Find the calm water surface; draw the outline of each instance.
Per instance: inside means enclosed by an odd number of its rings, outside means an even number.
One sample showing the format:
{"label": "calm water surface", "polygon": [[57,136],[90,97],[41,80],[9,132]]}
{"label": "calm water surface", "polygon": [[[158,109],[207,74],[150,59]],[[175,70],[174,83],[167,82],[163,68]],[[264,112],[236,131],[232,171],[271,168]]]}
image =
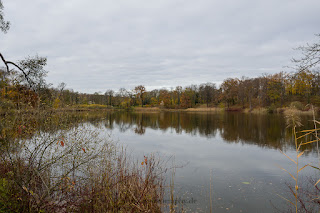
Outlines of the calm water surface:
{"label": "calm water surface", "polygon": [[[287,197],[290,197],[286,183],[294,184],[289,175],[279,168],[282,167],[294,172],[294,165],[278,150],[282,150],[290,156],[295,156],[294,146],[289,129],[285,128],[285,121],[282,115],[254,115],[237,113],[137,113],[114,112],[106,114],[101,122],[104,127],[104,131],[108,131],[113,139],[127,146],[134,156],[143,160],[144,154],[157,153],[165,158],[172,156],[177,167],[174,180],[175,194],[177,201],[183,209],[192,212],[210,212],[210,190],[212,195],[212,212],[276,212],[278,208],[282,210],[288,209],[286,201],[280,198],[277,194]],[[317,163],[315,145],[311,145],[306,148],[306,153],[301,159],[301,166],[305,163]],[[303,117],[304,129],[312,128],[311,117]],[[315,174],[314,170],[307,168],[303,175]]]}

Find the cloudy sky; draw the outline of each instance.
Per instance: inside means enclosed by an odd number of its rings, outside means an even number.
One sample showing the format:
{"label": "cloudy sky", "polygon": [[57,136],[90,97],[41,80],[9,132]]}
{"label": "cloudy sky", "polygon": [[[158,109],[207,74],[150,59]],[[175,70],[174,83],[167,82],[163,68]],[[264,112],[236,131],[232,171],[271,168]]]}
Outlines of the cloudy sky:
{"label": "cloudy sky", "polygon": [[209,82],[220,84],[225,78],[242,76],[257,77],[264,73],[274,73],[288,69],[283,67],[290,65],[290,58],[299,56],[299,52],[292,49],[298,46],[317,41],[314,34],[320,33],[320,0],[314,0],[196,0],[41,0],[3,0],[5,19],[11,22],[11,28],[7,34],[0,33],[0,50],[7,60],[17,61],[36,54],[48,57],[48,73],[47,81],[56,86],[61,82],[65,82],[68,88],[72,88],[76,91],[92,93],[109,89],[117,90],[122,87],[131,89],[140,84],[145,85],[148,90],[165,87],[184,86]]}

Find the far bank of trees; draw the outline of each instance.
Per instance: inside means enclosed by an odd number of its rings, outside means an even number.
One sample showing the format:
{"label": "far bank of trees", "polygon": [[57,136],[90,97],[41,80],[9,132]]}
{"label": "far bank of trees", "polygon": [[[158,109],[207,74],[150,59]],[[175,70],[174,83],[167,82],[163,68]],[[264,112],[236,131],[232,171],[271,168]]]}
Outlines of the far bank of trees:
{"label": "far bank of trees", "polygon": [[53,87],[45,81],[47,71],[45,70],[46,58],[37,56],[27,58],[16,63],[8,61],[0,54],[1,58],[5,66],[0,69],[0,106],[4,109],[14,108],[19,109],[31,107],[50,108],[61,108],[82,105],[98,104],[107,106],[110,108],[117,108],[128,109],[135,106],[148,107],[158,107],[174,109],[191,108],[200,106],[204,107],[247,108],[275,106],[278,107],[288,106],[292,102],[299,101],[305,105],[309,103],[320,106],[320,71],[314,64],[301,66],[297,70],[290,73],[282,72],[274,74],[267,74],[254,78],[243,77],[239,78],[226,78],[219,87],[215,84],[210,82],[197,85],[192,85],[184,87],[178,86],[170,89],[164,88],[147,91],[144,85],[139,85],[131,89],[120,88],[118,91],[108,90],[104,93],[100,92],[89,94],[76,92],[71,89],[67,89],[66,83],[60,83],[57,87]]}
{"label": "far bank of trees", "polygon": [[[213,107],[218,106],[227,108],[232,107],[250,108],[259,107],[267,107],[273,105],[280,107],[289,105],[292,102],[298,101],[306,104],[311,103],[320,106],[320,70],[302,70],[290,73],[281,72],[274,74],[267,74],[254,78],[249,78],[245,77],[239,78],[231,78],[225,79],[219,88],[213,83],[205,83],[198,85],[191,85],[184,88],[180,86],[170,89],[165,88],[148,91],[141,85],[132,90],[127,90],[122,88],[118,91],[109,90],[104,94],[99,94],[100,98],[87,96],[87,100],[95,103],[104,104],[115,107],[145,106],[171,108],[175,109],[182,108],[189,108],[196,107],[200,105],[208,107]],[[138,91],[137,88],[144,88]]]}
{"label": "far bank of trees", "polygon": [[9,106],[12,108],[41,107],[45,108],[49,107],[60,108],[86,104],[94,104],[105,105],[111,108],[120,108],[127,109],[134,106],[147,107],[158,107],[174,109],[191,108],[200,106],[205,107],[224,107],[228,108],[232,107],[241,108],[267,107],[273,105],[278,107],[287,106],[292,102],[297,101],[301,102],[305,105],[309,103],[320,106],[320,70],[301,70],[296,72],[288,73],[282,72],[274,74],[267,74],[254,78],[229,78],[224,80],[220,87],[213,83],[206,83],[184,87],[179,86],[169,89],[164,88],[147,91],[143,85],[139,85],[130,90],[122,88],[117,91],[108,90],[104,93],[99,93],[89,94],[76,92],[71,89],[67,89],[65,83],[61,83],[57,88],[53,87],[42,79],[45,73],[41,76],[35,76],[32,82],[37,82],[31,87],[25,80],[18,71],[11,71],[9,75],[4,69],[0,69],[0,99],[2,107]]}

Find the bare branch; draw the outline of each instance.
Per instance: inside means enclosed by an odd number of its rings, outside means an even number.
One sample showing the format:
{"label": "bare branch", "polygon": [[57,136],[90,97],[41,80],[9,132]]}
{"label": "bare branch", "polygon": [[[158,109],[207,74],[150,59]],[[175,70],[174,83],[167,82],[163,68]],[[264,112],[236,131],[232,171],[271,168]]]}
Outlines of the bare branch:
{"label": "bare branch", "polygon": [[8,72],[9,72],[9,68],[6,61],[5,60],[2,54],[0,52],[0,56],[6,67],[7,71]]}
{"label": "bare branch", "polygon": [[26,75],[26,73],[20,66],[15,63],[10,61],[6,61],[2,54],[0,52],[0,57],[3,62],[5,65],[8,73],[10,72],[9,68],[9,64],[13,65],[14,66],[20,70],[23,74],[25,78],[28,83],[30,88],[34,90],[34,84],[35,84],[29,77],[27,73]]}
{"label": "bare branch", "polygon": [[[310,44],[306,44],[306,46],[300,46],[297,48],[295,49],[301,51],[302,55],[303,55],[302,58],[298,59],[293,58],[292,60],[296,65],[297,63],[296,68],[301,71],[305,71],[316,66],[316,65],[320,63],[320,42],[316,43]],[[320,34],[316,34],[316,36],[320,38]]]}

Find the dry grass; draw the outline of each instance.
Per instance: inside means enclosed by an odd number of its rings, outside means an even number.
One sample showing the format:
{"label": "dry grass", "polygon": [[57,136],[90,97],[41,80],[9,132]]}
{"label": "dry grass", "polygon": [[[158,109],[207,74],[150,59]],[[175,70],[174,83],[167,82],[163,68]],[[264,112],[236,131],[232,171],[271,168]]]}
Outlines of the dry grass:
{"label": "dry grass", "polygon": [[[300,115],[313,115],[313,110],[309,109],[311,110],[308,110],[304,111],[293,108],[292,108],[286,107],[288,108],[280,108],[279,107],[278,112],[283,112],[285,114],[294,113]],[[315,113],[316,112],[319,110],[315,109]]]}
{"label": "dry grass", "polygon": [[80,105],[76,105],[71,108],[75,108],[78,109],[76,108],[85,109],[108,109],[109,107],[105,105],[95,104],[78,104]]}
{"label": "dry grass", "polygon": [[[166,169],[163,161],[153,155],[147,156],[137,161],[129,157],[127,152],[119,147],[106,136],[105,137],[98,131],[84,125],[72,126],[71,129],[66,127],[64,123],[59,124],[55,131],[49,130],[48,126],[52,119],[49,114],[45,114],[47,119],[40,121],[42,130],[36,130],[34,125],[38,116],[33,120],[23,119],[19,121],[14,117],[11,121],[8,116],[3,121],[7,124],[2,126],[0,153],[0,212],[160,212],[163,206],[164,184],[164,174]],[[60,115],[62,119],[65,115]]]}
{"label": "dry grass", "polygon": [[[313,110],[299,110],[295,108],[286,107],[284,108],[277,108],[274,113],[283,114],[281,113],[286,114],[294,112],[295,114],[302,115],[313,115]],[[260,108],[253,108],[251,111],[249,108],[245,108],[243,111],[244,113],[261,114],[266,114],[268,113],[268,109],[263,107],[258,107]],[[315,109],[316,112],[320,110],[319,109]]]}
{"label": "dry grass", "polygon": [[82,198],[81,203],[81,212],[161,212],[163,196],[164,194],[164,172],[161,167],[160,160],[155,158],[153,155],[144,157],[143,163],[132,163],[132,160],[128,158],[126,152],[121,152],[118,156],[114,165],[107,164],[103,163],[101,168],[101,165],[94,167],[89,170],[90,176],[89,181],[81,185],[80,189]]}
{"label": "dry grass", "polygon": [[135,106],[134,111],[139,112],[159,112],[161,111],[159,107],[136,107]]}
{"label": "dry grass", "polygon": [[[128,159],[126,153],[124,152],[114,159],[105,159],[95,163],[90,162],[85,166],[86,170],[81,171],[82,175],[79,174],[79,170],[74,170],[70,173],[61,175],[53,181],[53,176],[48,176],[49,172],[36,172],[36,168],[32,168],[25,163],[22,167],[20,162],[19,171],[11,165],[2,162],[1,167],[0,192],[0,210],[11,212],[39,212],[43,211],[48,212],[160,212],[164,204],[162,203],[164,194],[164,171],[161,166],[160,161],[153,156],[145,156],[144,165],[140,163],[132,163],[132,160]],[[78,175],[71,175],[77,172]],[[9,179],[10,174],[13,180]]]}
{"label": "dry grass", "polygon": [[204,107],[193,108],[183,109],[162,109],[158,107],[135,107],[134,110],[136,112],[159,112],[163,111],[174,112],[222,112],[226,109],[223,108],[211,107],[208,108],[204,106]]}
{"label": "dry grass", "polygon": [[212,107],[208,107],[210,108],[189,108],[184,110],[184,111],[189,112],[221,112],[225,110],[222,108]]}
{"label": "dry grass", "polygon": [[[287,155],[281,151],[281,153],[287,157],[290,161],[294,163],[295,171],[290,173],[287,169],[281,168],[283,170],[288,173],[295,183],[293,188],[290,184],[289,187],[290,191],[293,196],[294,200],[280,196],[284,199],[290,204],[291,204],[296,213],[299,212],[314,212],[308,210],[306,203],[310,202],[310,200],[304,200],[303,197],[303,193],[301,196],[301,181],[299,181],[301,175],[299,174],[307,167],[312,167],[318,170],[320,170],[318,167],[308,164],[302,166],[298,163],[300,158],[304,153],[303,146],[313,143],[317,143],[317,149],[318,147],[318,140],[319,142],[317,124],[320,124],[320,122],[316,121],[314,116],[314,129],[300,131],[296,131],[298,127],[302,126],[301,121],[300,115],[297,113],[302,112],[292,108],[285,111],[284,112],[286,120],[287,128],[292,128],[292,134],[295,145],[296,157],[291,157]],[[320,181],[320,179],[311,187],[318,190],[315,191],[319,191],[317,185]],[[316,194],[311,200],[319,200],[319,196]],[[310,189],[306,190],[310,192]],[[312,206],[311,209],[315,209]],[[318,201],[314,203],[319,203]]]}
{"label": "dry grass", "polygon": [[244,109],[243,112],[245,113],[260,114],[267,114],[268,112],[269,111],[265,108],[261,107],[257,108],[254,108],[250,110],[249,108]]}

